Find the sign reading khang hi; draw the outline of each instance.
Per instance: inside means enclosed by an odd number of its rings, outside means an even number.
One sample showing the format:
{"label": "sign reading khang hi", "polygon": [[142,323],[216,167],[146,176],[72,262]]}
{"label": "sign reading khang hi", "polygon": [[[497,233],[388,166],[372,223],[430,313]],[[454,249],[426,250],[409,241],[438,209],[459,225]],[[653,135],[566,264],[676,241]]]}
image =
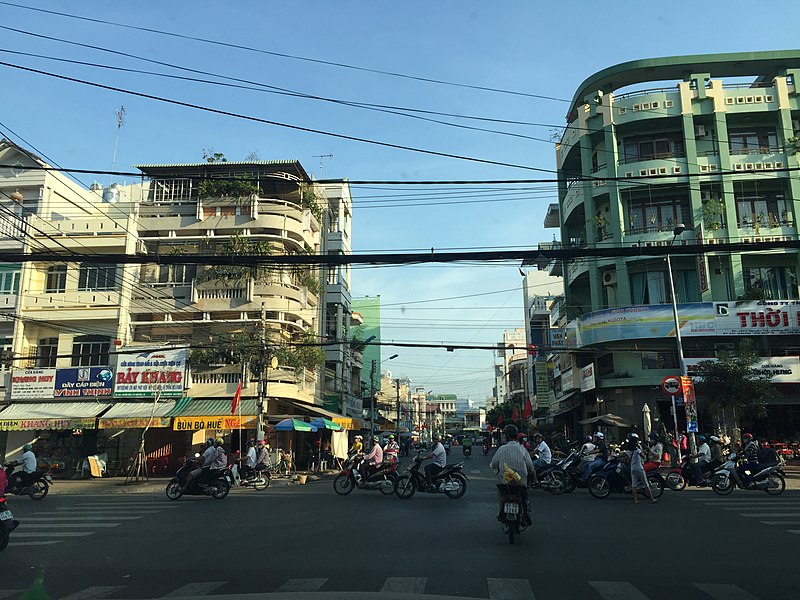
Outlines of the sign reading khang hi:
{"label": "sign reading khang hi", "polygon": [[90,418],[70,418],[48,419],[22,419],[4,420],[0,419],[0,431],[19,431],[42,430],[90,429],[95,429],[96,418],[92,417]]}
{"label": "sign reading khang hi", "polygon": [[188,357],[188,349],[169,349],[145,350],[138,352],[127,351],[117,354],[117,364],[114,388],[114,397],[154,397],[157,391],[161,397],[179,397],[183,395],[185,371]]}
{"label": "sign reading khang hi", "polygon": [[27,369],[23,370],[13,370],[11,376],[11,385],[10,400],[17,400],[52,398],[55,383],[56,373],[56,369]]}

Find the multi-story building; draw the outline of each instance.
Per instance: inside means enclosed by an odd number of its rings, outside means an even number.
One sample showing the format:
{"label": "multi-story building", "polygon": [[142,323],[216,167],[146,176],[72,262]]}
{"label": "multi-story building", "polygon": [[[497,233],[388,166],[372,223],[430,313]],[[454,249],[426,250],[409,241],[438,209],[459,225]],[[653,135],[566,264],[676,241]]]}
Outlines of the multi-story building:
{"label": "multi-story building", "polygon": [[[610,67],[587,78],[575,93],[563,135],[556,148],[559,177],[558,223],[565,248],[645,247],[657,245],[705,244],[708,250],[701,256],[681,256],[679,246],[671,263],[688,366],[745,337],[757,337],[764,370],[771,373],[779,395],[769,406],[769,422],[747,423],[765,433],[791,433],[800,429],[800,359],[798,355],[798,250],[786,248],[763,250],[759,243],[798,239],[797,215],[800,210],[800,179],[797,153],[800,118],[800,52],[784,51],[675,57],[640,60]],[[659,419],[671,421],[669,398],[658,389],[663,376],[679,374],[667,263],[662,259],[644,255],[613,258],[579,258],[566,262],[552,261],[546,268],[553,274],[564,274],[568,340],[576,353],[577,367],[586,372],[580,378],[584,417],[612,413],[639,425],[645,403]],[[740,252],[716,252],[716,243],[742,242],[753,246]],[[711,419],[700,398],[701,427],[711,427]],[[765,320],[765,310],[782,314],[777,323]],[[545,225],[556,225],[552,206]],[[679,223],[687,229],[675,236]]]}

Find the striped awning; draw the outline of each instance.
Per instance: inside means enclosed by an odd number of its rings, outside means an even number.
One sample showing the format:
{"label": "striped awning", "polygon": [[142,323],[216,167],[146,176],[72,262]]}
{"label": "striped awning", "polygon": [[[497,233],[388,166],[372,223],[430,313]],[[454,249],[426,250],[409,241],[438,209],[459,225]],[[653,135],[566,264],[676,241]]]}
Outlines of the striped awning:
{"label": "striped awning", "polygon": [[[163,416],[172,417],[199,416],[231,416],[232,398],[201,399],[186,397],[178,400],[173,408]],[[253,417],[257,416],[257,398],[241,398],[240,406],[236,413],[244,416]]]}
{"label": "striped awning", "polygon": [[175,399],[154,404],[152,401],[136,402],[128,402],[122,401],[115,404],[99,419],[98,426],[101,429],[151,428],[166,428],[170,426],[170,417],[166,416],[176,405]]}
{"label": "striped awning", "polygon": [[109,408],[110,404],[94,402],[50,402],[46,403],[13,403],[0,412],[0,430],[13,431],[28,430],[94,429],[96,425],[96,417]]}

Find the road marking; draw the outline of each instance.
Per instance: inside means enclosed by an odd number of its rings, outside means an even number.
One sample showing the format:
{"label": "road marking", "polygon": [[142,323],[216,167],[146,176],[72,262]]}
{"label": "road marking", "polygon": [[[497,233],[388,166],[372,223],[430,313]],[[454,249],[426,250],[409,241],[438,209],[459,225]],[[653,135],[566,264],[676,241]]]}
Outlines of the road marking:
{"label": "road marking", "polygon": [[123,586],[97,586],[93,587],[90,587],[65,597],[61,598],[61,600],[79,600],[99,598],[105,598],[124,588]]}
{"label": "road marking", "polygon": [[305,591],[312,592],[317,591],[327,582],[327,578],[299,578],[297,579],[289,579],[284,584],[277,588],[276,592],[301,592]]}
{"label": "road marking", "polygon": [[479,474],[482,472],[479,470],[471,470],[470,473],[473,474]]}
{"label": "road marking", "polygon": [[648,600],[647,597],[629,582],[599,581],[589,581],[590,585],[606,600]]}
{"label": "road marking", "polygon": [[535,598],[529,580],[525,579],[487,578],[488,591],[490,600],[534,600]]}
{"label": "road marking", "polygon": [[771,509],[779,511],[794,510],[800,509],[800,505],[773,506],[769,506],[760,504],[753,504],[751,505],[741,505],[734,507],[725,508],[725,510],[732,511],[752,509]]}
{"label": "road marking", "polygon": [[38,546],[51,545],[56,544],[61,542],[59,541],[31,541],[19,542],[11,541],[8,546]]}
{"label": "road marking", "polygon": [[57,513],[55,514],[46,512],[42,513],[37,512],[36,515],[46,515],[39,517],[28,517],[22,518],[22,523],[41,522],[68,521],[79,521],[94,520],[101,521],[124,520],[135,520],[143,518],[142,516],[65,516],[62,514]]}
{"label": "road marking", "polygon": [[771,525],[800,525],[800,521],[761,521],[762,524]]}
{"label": "road marking", "polygon": [[800,534],[800,530],[787,530],[787,532],[795,534]]}
{"label": "road marking", "polygon": [[113,523],[102,522],[104,523],[85,523],[81,522],[79,523],[35,523],[24,526],[31,529],[65,528],[81,527],[83,528],[92,527],[109,528],[118,526],[122,524],[117,522]]}
{"label": "road marking", "polygon": [[727,584],[715,584],[695,583],[693,585],[716,600],[758,600],[758,598],[750,593],[735,585]]}
{"label": "road marking", "polygon": [[23,592],[25,590],[11,590],[8,589],[4,590],[0,590],[0,599],[5,598],[7,598]]}
{"label": "road marking", "polygon": [[771,513],[740,513],[740,516],[743,516],[751,518],[779,518],[800,517],[800,512],[794,513],[780,513],[775,512]]}
{"label": "road marking", "polygon": [[427,577],[387,577],[380,591],[382,593],[405,593],[423,595],[427,581]]}
{"label": "road marking", "polygon": [[[96,509],[76,510],[71,508],[69,509],[63,509],[55,509],[59,512],[53,514],[63,514],[71,512],[74,513],[101,514],[106,513],[119,514],[121,511],[117,509]],[[132,510],[128,512],[144,515],[151,515],[160,513],[165,509],[142,509],[140,510]]]}
{"label": "road marking", "polygon": [[94,535],[96,532],[23,532],[15,532],[13,535],[14,538],[28,538],[51,537],[84,537]]}
{"label": "road marking", "polygon": [[206,595],[225,585],[228,581],[216,582],[198,582],[192,583],[182,586],[163,596],[164,598],[175,597],[192,597]]}

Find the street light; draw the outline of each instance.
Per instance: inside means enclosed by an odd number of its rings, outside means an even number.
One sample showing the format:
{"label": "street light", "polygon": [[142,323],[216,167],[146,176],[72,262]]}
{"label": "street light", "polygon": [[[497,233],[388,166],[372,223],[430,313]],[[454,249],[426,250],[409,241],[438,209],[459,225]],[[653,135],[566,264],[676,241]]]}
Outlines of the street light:
{"label": "street light", "polygon": [[[668,252],[666,255],[672,307],[678,356],[682,376],[687,376],[688,374],[684,357],[678,312],[670,253]],[[680,445],[678,438],[677,409],[676,409],[675,396],[672,396],[672,405],[675,433],[675,439],[677,447],[678,461],[682,461]],[[682,223],[675,226],[673,230],[673,238],[668,246],[672,247],[679,236],[686,230],[686,226]],[[693,432],[690,437],[691,453],[695,453],[695,440]]]}
{"label": "street light", "polygon": [[376,399],[375,396],[375,375],[378,365],[398,357],[397,353],[378,363],[374,358],[371,364],[371,407],[372,407],[370,424],[371,435],[370,433],[371,439],[375,434]]}

